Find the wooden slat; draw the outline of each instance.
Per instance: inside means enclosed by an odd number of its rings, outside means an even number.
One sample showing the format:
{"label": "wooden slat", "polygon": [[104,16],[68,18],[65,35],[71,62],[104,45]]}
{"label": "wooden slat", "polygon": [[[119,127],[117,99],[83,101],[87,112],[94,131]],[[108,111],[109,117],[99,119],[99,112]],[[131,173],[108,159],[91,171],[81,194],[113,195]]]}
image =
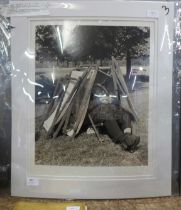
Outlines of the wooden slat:
{"label": "wooden slat", "polygon": [[64,134],[66,132],[67,128],[70,118],[72,112],[73,102],[69,107],[69,109],[68,109],[65,121],[63,129]]}
{"label": "wooden slat", "polygon": [[96,69],[92,69],[90,72],[89,77],[90,77],[88,82],[87,83],[86,88],[82,101],[80,105],[80,108],[78,114],[78,118],[74,125],[73,129],[75,134],[79,134],[77,133],[79,132],[81,128],[87,112],[89,104],[92,88],[97,74],[97,67]]}
{"label": "wooden slat", "polygon": [[99,69],[98,71],[104,75],[110,78],[112,77],[110,74],[106,73]]}
{"label": "wooden slat", "polygon": [[119,96],[118,86],[116,80],[115,69],[114,62],[112,62],[112,66],[111,71],[113,82],[114,88],[114,92],[118,99],[118,101],[120,97]]}
{"label": "wooden slat", "polygon": [[127,100],[131,110],[132,110],[134,116],[136,121],[138,121],[138,116],[134,106],[130,97],[130,95],[126,84],[123,76],[121,70],[120,72],[120,68],[119,65],[114,57],[112,57],[112,60],[116,67],[116,69],[115,73],[119,81],[123,88],[123,89],[125,92],[127,96]]}
{"label": "wooden slat", "polygon": [[65,122],[66,118],[66,113],[62,118],[58,125],[57,129],[53,132],[53,139],[57,137],[62,127]]}
{"label": "wooden slat", "polygon": [[102,140],[97,129],[94,123],[90,114],[88,114],[88,116],[93,128],[97,137],[100,142],[103,142],[103,138]]}

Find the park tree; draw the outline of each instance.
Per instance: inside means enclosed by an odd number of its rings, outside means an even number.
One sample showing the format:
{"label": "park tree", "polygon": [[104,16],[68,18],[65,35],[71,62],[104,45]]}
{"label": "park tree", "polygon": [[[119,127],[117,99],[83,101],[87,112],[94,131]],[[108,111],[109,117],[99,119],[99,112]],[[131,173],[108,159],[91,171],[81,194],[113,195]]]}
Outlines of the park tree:
{"label": "park tree", "polygon": [[149,53],[149,41],[150,31],[148,27],[144,27],[122,26],[118,27],[114,26],[79,26],[77,29],[78,36],[80,41],[75,42],[77,43],[76,49],[79,49],[79,59],[86,59],[90,57],[95,60],[102,60],[106,58],[109,59],[113,56],[118,57],[126,60],[127,77],[128,77],[131,69],[131,60],[136,58],[143,57],[148,57]]}
{"label": "park tree", "polygon": [[36,27],[35,36],[35,44],[36,60],[40,62],[44,62],[45,60],[49,59],[51,60],[55,55],[56,57],[56,41],[54,38],[53,33],[54,35],[54,30],[52,26],[46,25],[47,26],[41,25]]}
{"label": "park tree", "polygon": [[[50,26],[38,26],[36,32],[36,59],[40,61],[50,59],[56,59],[61,62],[66,60],[81,61],[85,61],[91,59],[94,61],[97,60],[109,59],[113,56],[118,57],[126,60],[126,67],[127,71],[126,75],[128,78],[131,68],[131,60],[135,58],[144,57],[148,56],[149,52],[149,41],[150,31],[148,27],[124,26],[78,26],[74,27],[69,35],[70,39],[68,44],[62,54],[60,47],[56,30],[56,26]],[[63,28],[61,25],[60,29],[62,34]]]}
{"label": "park tree", "polygon": [[[36,61],[41,62],[39,63],[46,61],[52,62],[53,61],[61,62],[67,60],[68,56],[65,51],[64,55],[62,52],[61,53],[59,42],[56,31],[56,26],[48,25],[41,25],[36,27],[35,45],[36,57]],[[61,26],[60,29],[61,31]]]}
{"label": "park tree", "polygon": [[150,31],[148,27],[141,27],[126,26],[122,27],[119,27],[115,36],[115,41],[114,46],[115,46],[114,50],[114,54],[115,56],[119,56],[121,59],[125,58],[126,60],[126,77],[128,77],[130,73],[131,69],[131,60],[136,58],[143,57],[148,57],[149,53],[149,41]]}

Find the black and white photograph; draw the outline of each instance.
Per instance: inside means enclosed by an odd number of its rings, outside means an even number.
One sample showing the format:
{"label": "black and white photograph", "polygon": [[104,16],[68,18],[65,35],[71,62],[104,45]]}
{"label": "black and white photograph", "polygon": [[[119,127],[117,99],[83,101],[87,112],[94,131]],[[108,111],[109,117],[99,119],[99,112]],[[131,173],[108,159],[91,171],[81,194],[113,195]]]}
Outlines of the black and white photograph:
{"label": "black and white photograph", "polygon": [[35,28],[35,142],[35,165],[75,166],[148,166],[149,96],[150,43],[150,28],[145,26],[83,25],[76,24],[72,21],[68,21],[60,25],[37,25]]}

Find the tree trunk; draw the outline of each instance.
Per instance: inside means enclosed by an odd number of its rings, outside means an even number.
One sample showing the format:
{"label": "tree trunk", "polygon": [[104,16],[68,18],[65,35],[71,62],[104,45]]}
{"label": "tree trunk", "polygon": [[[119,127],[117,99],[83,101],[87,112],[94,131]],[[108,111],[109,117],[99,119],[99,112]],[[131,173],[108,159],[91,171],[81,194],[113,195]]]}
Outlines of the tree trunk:
{"label": "tree trunk", "polygon": [[128,81],[129,77],[131,70],[131,56],[129,51],[127,51],[126,64],[126,78]]}
{"label": "tree trunk", "polygon": [[101,58],[100,60],[100,66],[104,65],[103,64],[103,60]]}

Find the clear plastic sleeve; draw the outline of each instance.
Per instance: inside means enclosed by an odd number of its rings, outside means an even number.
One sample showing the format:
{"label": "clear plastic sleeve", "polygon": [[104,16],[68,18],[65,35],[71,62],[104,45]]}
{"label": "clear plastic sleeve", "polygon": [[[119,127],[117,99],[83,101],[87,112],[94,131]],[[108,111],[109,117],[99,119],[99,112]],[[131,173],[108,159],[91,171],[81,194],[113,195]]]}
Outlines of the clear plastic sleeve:
{"label": "clear plastic sleeve", "polygon": [[[97,192],[98,198],[136,197],[137,192],[131,193],[131,185],[128,180],[129,176],[133,177],[133,186],[139,186],[139,178],[146,187],[138,192],[138,197],[142,195],[148,196],[171,195],[171,176],[172,172],[172,193],[177,195],[179,191],[180,163],[180,101],[180,82],[181,78],[180,63],[180,14],[181,2],[141,1],[99,1],[95,2],[85,1],[60,2],[52,1],[3,1],[0,11],[0,93],[0,172],[12,164],[12,195],[29,196],[74,198],[93,198],[91,186],[92,180],[104,180],[104,188],[106,191],[106,176],[113,181],[110,187],[113,191],[116,178],[120,179],[120,186],[127,186],[129,192],[125,194],[115,187],[114,193],[105,193],[105,197]],[[57,186],[61,186],[70,193],[54,190],[56,180],[58,176]],[[82,193],[86,186],[78,182],[85,179],[88,186],[87,196]],[[154,175],[159,184],[161,191],[154,190]],[[66,182],[75,184],[75,189],[71,191]],[[48,186],[53,186],[49,193],[42,192]],[[16,181],[20,186],[20,190],[13,188]],[[12,160],[10,149],[12,137]],[[27,191],[33,187],[37,187],[34,191]],[[105,11],[100,10],[105,3]],[[163,173],[168,172],[161,181]],[[147,176],[151,181],[145,181]],[[75,177],[70,181],[69,177]]]}

